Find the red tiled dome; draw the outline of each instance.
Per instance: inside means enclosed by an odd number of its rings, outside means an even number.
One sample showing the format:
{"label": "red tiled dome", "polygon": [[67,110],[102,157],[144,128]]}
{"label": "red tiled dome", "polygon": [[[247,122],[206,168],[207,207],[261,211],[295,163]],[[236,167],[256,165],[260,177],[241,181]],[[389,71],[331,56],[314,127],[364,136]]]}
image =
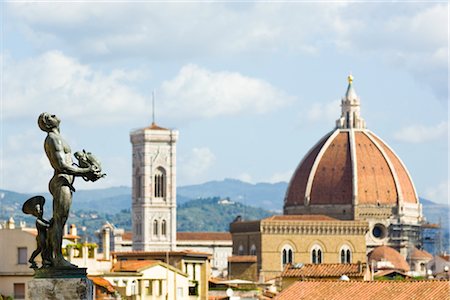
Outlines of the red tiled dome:
{"label": "red tiled dome", "polygon": [[[389,146],[372,132],[366,129],[365,121],[360,115],[360,100],[352,86],[353,77],[349,76],[349,83],[346,94],[341,101],[341,116],[336,122],[336,129],[324,136],[306,155],[300,163],[292,177],[286,194],[284,206],[285,214],[293,214],[303,207],[310,207],[304,212],[326,213],[326,207],[330,205],[353,206],[396,206],[400,204],[418,205],[418,198],[412,181],[403,163]],[[346,207],[341,211],[346,214]]]}
{"label": "red tiled dome", "polygon": [[292,176],[285,198],[285,207],[304,205],[305,201],[312,205],[343,204],[356,204],[397,205],[399,200],[408,203],[418,203],[417,196],[411,179],[405,167],[391,148],[372,132],[366,129],[354,129],[338,128],[322,138],[308,153],[303,159]]}

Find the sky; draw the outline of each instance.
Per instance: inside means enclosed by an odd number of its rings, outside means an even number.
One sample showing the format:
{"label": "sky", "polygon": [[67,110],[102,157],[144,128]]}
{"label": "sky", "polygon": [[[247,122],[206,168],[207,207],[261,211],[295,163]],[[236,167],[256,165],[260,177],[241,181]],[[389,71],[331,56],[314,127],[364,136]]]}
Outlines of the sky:
{"label": "sky", "polygon": [[288,181],[304,155],[324,135],[333,129],[340,114],[340,99],[345,95],[348,74],[353,74],[355,89],[361,100],[361,114],[369,128],[393,148],[408,168],[420,196],[441,203],[448,203],[448,47],[449,9],[446,1],[389,2],[385,1],[323,2],[240,2],[54,1],[3,1],[1,7],[0,189],[31,193],[46,191],[52,171],[43,150],[44,133],[37,126],[36,119],[41,112],[54,113],[61,118],[61,133],[75,151],[86,149],[100,158],[107,177],[94,183],[76,182],[74,187],[86,189],[131,185],[131,148],[129,133],[152,123],[152,90],[155,95],[155,117],[157,125],[178,130],[180,135],[177,147],[177,183],[181,186],[231,178],[253,183]]}

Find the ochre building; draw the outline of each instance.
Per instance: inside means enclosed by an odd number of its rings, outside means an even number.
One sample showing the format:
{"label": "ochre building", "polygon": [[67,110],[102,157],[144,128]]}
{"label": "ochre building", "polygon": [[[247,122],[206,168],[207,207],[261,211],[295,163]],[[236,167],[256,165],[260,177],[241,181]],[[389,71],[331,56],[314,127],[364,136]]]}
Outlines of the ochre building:
{"label": "ochre building", "polygon": [[[251,256],[257,262],[251,266],[257,269],[249,274],[256,274],[255,278],[245,278],[256,280],[267,280],[279,275],[286,264],[307,263],[353,263],[366,261],[366,252],[365,235],[368,230],[368,224],[364,221],[347,221],[339,220],[323,215],[284,215],[274,216],[256,221],[243,221],[237,220],[229,225],[233,240],[233,256],[229,260],[231,267],[229,271],[231,277],[237,277],[244,272],[240,268],[239,263],[249,263]],[[238,258],[242,256],[246,258],[245,262],[241,262]]]}

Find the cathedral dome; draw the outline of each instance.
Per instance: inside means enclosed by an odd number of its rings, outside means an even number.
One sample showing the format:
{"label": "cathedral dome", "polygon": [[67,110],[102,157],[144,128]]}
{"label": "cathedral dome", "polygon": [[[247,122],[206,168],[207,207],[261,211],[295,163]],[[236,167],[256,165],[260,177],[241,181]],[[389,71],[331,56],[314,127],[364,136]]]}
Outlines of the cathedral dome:
{"label": "cathedral dome", "polygon": [[296,207],[304,206],[345,205],[395,206],[401,204],[418,204],[418,198],[411,178],[405,166],[397,155],[382,139],[366,128],[364,120],[360,116],[360,101],[352,85],[352,77],[349,75],[349,83],[346,95],[342,99],[342,113],[341,118],[337,120],[335,129],[327,134],[314,145],[299,164],[290,181],[284,204],[285,213],[293,214]]}

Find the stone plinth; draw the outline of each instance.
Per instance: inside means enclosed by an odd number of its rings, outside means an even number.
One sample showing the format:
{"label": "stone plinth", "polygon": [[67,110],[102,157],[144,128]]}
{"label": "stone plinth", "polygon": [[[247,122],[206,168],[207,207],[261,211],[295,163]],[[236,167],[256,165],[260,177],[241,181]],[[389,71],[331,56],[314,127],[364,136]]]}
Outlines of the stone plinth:
{"label": "stone plinth", "polygon": [[53,300],[93,300],[93,285],[92,281],[85,277],[83,278],[35,278],[28,282],[28,299],[33,300],[40,300],[44,299]]}

